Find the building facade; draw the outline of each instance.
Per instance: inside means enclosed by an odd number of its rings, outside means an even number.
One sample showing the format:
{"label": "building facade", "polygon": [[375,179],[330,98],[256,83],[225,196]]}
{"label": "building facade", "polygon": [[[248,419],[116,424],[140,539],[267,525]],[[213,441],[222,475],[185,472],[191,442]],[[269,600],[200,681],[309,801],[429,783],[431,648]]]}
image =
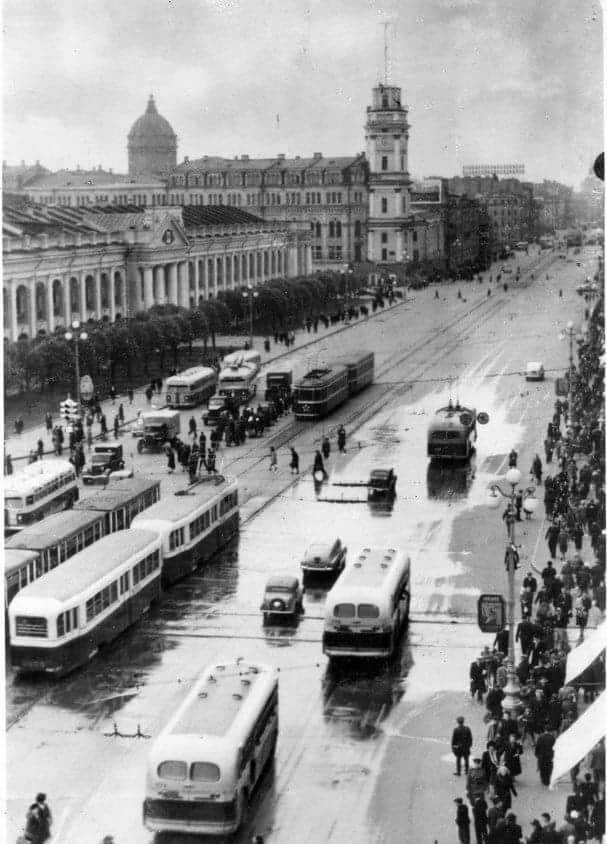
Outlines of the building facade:
{"label": "building facade", "polygon": [[112,209],[107,207],[82,209],[48,208],[11,200],[5,196],[3,222],[3,295],[5,336],[12,340],[51,333],[57,328],[69,326],[73,320],[112,321],[129,317],[156,304],[173,304],[191,308],[223,291],[256,285],[273,278],[292,278],[312,272],[310,233],[296,226],[264,221],[246,212],[223,208]]}

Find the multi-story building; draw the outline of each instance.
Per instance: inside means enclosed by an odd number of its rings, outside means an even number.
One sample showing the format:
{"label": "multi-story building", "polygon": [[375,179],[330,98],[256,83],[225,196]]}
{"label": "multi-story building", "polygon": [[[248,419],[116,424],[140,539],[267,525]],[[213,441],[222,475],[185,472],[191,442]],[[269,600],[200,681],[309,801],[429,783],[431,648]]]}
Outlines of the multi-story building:
{"label": "multi-story building", "polygon": [[69,325],[73,319],[112,321],[158,304],[169,303],[191,308],[222,291],[258,284],[273,278],[291,278],[311,273],[311,234],[294,224],[263,220],[241,209],[212,207],[158,208],[95,206],[84,208],[48,207],[5,195],[3,211],[3,305],[5,335],[12,340],[44,334]]}
{"label": "multi-story building", "polygon": [[553,233],[558,229],[567,228],[572,222],[572,209],[571,202],[573,193],[572,188],[554,181],[545,180],[541,183],[533,183],[533,196],[537,207],[538,221],[538,234]]}
{"label": "multi-story building", "polygon": [[511,178],[499,180],[496,175],[492,177],[455,177],[448,180],[449,192],[478,200],[485,208],[490,223],[492,258],[496,257],[500,250],[517,242],[530,240],[537,236],[537,207],[534,201],[532,185]]}
{"label": "multi-story building", "polygon": [[572,207],[572,220],[579,224],[593,225],[597,227],[603,228],[604,224],[605,194],[605,184],[591,171],[581,184],[580,190],[572,195],[571,203]]}

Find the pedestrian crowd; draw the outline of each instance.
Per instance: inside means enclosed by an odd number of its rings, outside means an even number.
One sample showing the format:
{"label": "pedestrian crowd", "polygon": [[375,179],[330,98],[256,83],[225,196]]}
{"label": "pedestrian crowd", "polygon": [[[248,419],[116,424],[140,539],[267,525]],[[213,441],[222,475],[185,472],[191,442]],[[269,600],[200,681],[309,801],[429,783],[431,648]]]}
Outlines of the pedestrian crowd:
{"label": "pedestrian crowd", "polygon": [[[487,731],[484,751],[469,764],[474,739],[462,716],[458,717],[451,741],[458,776],[464,766],[467,800],[456,798],[456,824],[461,844],[469,844],[473,825],[477,844],[574,844],[602,839],[605,831],[605,743],[602,739],[585,758],[585,772],[580,762],[571,769],[571,794],[566,798],[562,824],[547,812],[532,820],[530,833],[526,838],[512,808],[527,751],[532,752],[541,784],[548,787],[552,777],[555,740],[577,720],[580,704],[589,703],[605,688],[605,656],[604,652],[570,684],[565,683],[571,628],[579,630],[578,641],[583,640],[586,628],[600,626],[605,614],[605,527],[603,382],[604,368],[601,359],[604,343],[602,302],[591,316],[584,342],[580,346],[568,401],[557,400],[544,445],[546,462],[555,473],[544,478],[544,504],[549,523],[546,536],[550,558],[535,578],[533,567],[524,576],[520,593],[521,617],[514,640],[520,644],[520,659],[515,669],[520,688],[520,707],[512,709],[507,697],[509,629],[497,633],[492,651],[486,646],[469,667],[471,698],[485,704]],[[535,484],[542,485],[542,461],[537,453],[529,470]],[[507,516],[521,521],[524,504],[522,492],[515,499],[515,511]],[[509,467],[517,466],[518,454],[513,450],[508,457]],[[584,538],[588,538],[589,551],[585,551]]]}

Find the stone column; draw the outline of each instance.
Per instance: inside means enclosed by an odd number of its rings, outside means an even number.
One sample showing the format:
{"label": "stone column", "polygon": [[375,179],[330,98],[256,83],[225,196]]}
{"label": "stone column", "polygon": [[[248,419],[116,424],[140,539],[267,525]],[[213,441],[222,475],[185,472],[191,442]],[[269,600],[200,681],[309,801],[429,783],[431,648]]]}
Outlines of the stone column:
{"label": "stone column", "polygon": [[200,273],[199,260],[196,256],[193,263],[194,275],[194,308],[198,307],[199,298],[200,292]]}
{"label": "stone column", "polygon": [[309,276],[312,272],[312,251],[311,246],[312,245],[308,244],[303,247],[304,249],[304,274]]}
{"label": "stone column", "polygon": [[113,323],[115,320],[116,315],[115,300],[115,268],[111,266],[109,273],[108,296],[109,294],[110,321]]}
{"label": "stone column", "polygon": [[72,318],[71,291],[71,276],[69,275],[63,277],[62,282],[63,290],[64,308],[66,329],[71,328]]}
{"label": "stone column", "polygon": [[31,339],[37,336],[37,320],[36,297],[36,279],[34,278],[28,283],[29,309],[29,335]]}
{"label": "stone column", "polygon": [[17,301],[17,285],[16,281],[9,284],[8,290],[10,302],[9,309],[10,307],[10,320],[11,340],[16,341],[18,337]]}
{"label": "stone column", "polygon": [[154,267],[154,278],[155,300],[157,304],[162,305],[167,303],[166,286],[165,267],[162,265]]}
{"label": "stone column", "polygon": [[55,328],[55,322],[53,302],[53,277],[49,275],[46,282],[46,293],[47,315],[47,329],[48,333],[52,333]]}
{"label": "stone column", "polygon": [[169,290],[168,299],[169,303],[177,305],[178,303],[178,282],[177,263],[172,263],[168,265],[169,283]]}
{"label": "stone column", "polygon": [[148,310],[154,303],[153,270],[152,266],[143,268],[144,288],[144,309]]}
{"label": "stone column", "polygon": [[178,299],[177,304],[185,308],[189,308],[189,269],[187,261],[183,261],[177,264],[178,276]]}
{"label": "stone column", "polygon": [[101,277],[101,270],[96,268],[94,277],[95,291],[95,304],[96,316],[97,320],[101,320],[102,316],[102,307],[101,284],[102,284]]}
{"label": "stone column", "polygon": [[80,318],[81,323],[85,324],[87,317],[86,288],[86,271],[82,270],[80,273],[79,282]]}

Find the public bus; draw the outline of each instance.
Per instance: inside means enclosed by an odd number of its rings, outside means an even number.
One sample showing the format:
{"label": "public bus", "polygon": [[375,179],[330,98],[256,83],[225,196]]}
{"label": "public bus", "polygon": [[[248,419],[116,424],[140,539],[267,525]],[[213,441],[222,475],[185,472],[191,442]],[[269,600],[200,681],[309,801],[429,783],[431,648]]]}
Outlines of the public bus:
{"label": "public bus", "polygon": [[41,575],[42,567],[40,555],[35,551],[16,548],[4,548],[4,580],[5,618],[6,632],[8,636],[8,606],[13,597],[22,589]]}
{"label": "public bus", "polygon": [[239,526],[238,485],[235,479],[226,480],[220,475],[211,477],[203,486],[189,492],[168,496],[139,515],[132,522],[132,528],[157,531],[161,534],[163,551],[162,580],[168,585],[184,577],[208,559],[237,533]]}
{"label": "public bus", "polygon": [[211,367],[198,366],[190,368],[176,375],[169,377],[166,382],[166,403],[170,408],[177,409],[196,406],[207,400],[215,392],[217,381],[217,372]]}
{"label": "public bus", "polygon": [[161,541],[159,533],[137,530],[125,530],[102,538],[61,565],[39,578],[16,594],[9,605],[10,656],[12,665],[19,671],[34,671],[56,676],[62,676],[93,658],[100,646],[109,643],[148,611],[151,603],[160,597]]}
{"label": "public bus", "polygon": [[5,535],[21,530],[28,525],[41,520],[51,513],[71,508],[80,496],[74,467],[69,461],[63,460],[43,459],[30,464],[7,478],[4,493]]}
{"label": "public bus", "polygon": [[246,403],[256,395],[257,385],[258,370],[251,366],[244,364],[239,366],[237,365],[222,368],[218,376],[217,391],[220,396],[226,396],[234,399],[237,404]]}
{"label": "public bus", "polygon": [[427,455],[434,460],[468,460],[473,450],[477,437],[477,418],[476,409],[462,406],[458,401],[455,405],[450,401],[448,405],[437,410],[428,427],[427,442]]}
{"label": "public bus", "polygon": [[355,657],[359,658],[390,659],[394,654],[402,632],[408,621],[410,602],[410,558],[404,551],[394,548],[367,547],[362,549],[347,566],[327,595],[323,631],[323,651],[332,660]]}
{"label": "public bus", "polygon": [[160,498],[160,482],[147,479],[132,478],[127,480],[117,482],[115,487],[106,487],[100,491],[79,501],[74,509],[100,512],[104,514],[104,522],[105,534],[110,534],[130,527],[132,520],[141,512],[156,503]]}
{"label": "public bus", "polygon": [[348,369],[344,364],[330,364],[326,367],[313,369],[295,383],[293,394],[293,409],[296,418],[306,420],[320,419],[327,415],[334,409],[345,402],[349,398]]}
{"label": "public bus", "polygon": [[374,352],[362,351],[357,353],[341,356],[332,360],[332,364],[342,364],[346,366],[348,373],[348,391],[350,396],[354,395],[373,382],[374,378]]}
{"label": "public bus", "polygon": [[221,368],[248,366],[258,372],[261,367],[261,354],[253,349],[248,350],[238,350],[225,356],[222,360]]}
{"label": "public bus", "polygon": [[278,676],[274,669],[266,665],[238,660],[230,663],[210,665],[202,674],[154,744],[148,757],[143,817],[145,826],[151,831],[217,835],[230,835],[239,828],[254,790],[266,766],[274,757],[278,734]]}

